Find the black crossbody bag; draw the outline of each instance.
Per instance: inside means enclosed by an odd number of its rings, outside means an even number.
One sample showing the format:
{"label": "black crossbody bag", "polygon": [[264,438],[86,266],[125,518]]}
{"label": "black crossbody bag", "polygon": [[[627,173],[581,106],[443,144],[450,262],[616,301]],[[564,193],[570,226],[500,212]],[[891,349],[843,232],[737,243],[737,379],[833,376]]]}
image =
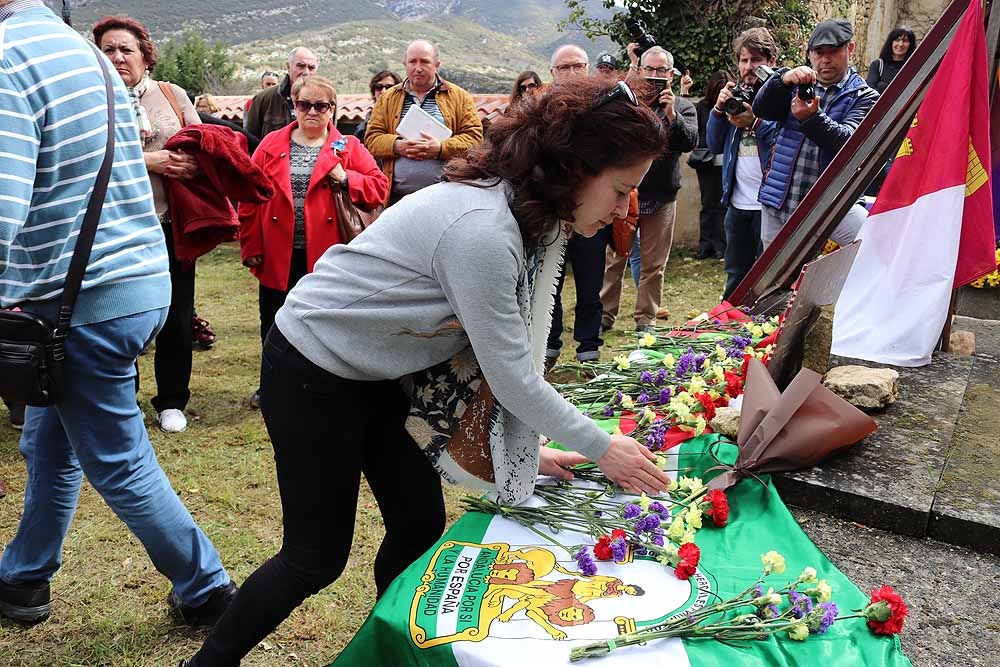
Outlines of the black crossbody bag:
{"label": "black crossbody bag", "polygon": [[108,109],[108,137],[105,153],[75,246],[68,271],[55,327],[45,318],[22,311],[0,310],[0,396],[9,403],[18,402],[41,407],[56,404],[65,397],[64,368],[66,338],[69,332],[72,314],[90,256],[105,198],[113,162],[116,129],[112,80],[103,57],[99,53],[98,58],[105,80]]}

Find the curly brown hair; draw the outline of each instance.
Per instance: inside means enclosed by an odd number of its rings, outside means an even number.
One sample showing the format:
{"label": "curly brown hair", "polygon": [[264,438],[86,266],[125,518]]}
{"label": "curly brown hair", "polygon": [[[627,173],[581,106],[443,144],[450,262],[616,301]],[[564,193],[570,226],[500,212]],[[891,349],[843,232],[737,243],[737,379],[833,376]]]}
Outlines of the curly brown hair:
{"label": "curly brown hair", "polygon": [[124,30],[131,33],[136,39],[145,63],[148,70],[153,70],[158,58],[156,48],[150,37],[148,30],[142,23],[130,17],[118,15],[119,16],[106,16],[97,21],[92,28],[92,33],[95,44],[100,47],[101,41],[105,33],[111,30]]}
{"label": "curly brown hair", "polygon": [[631,166],[643,160],[660,157],[665,151],[667,134],[663,123],[645,106],[631,104],[623,95],[602,103],[610,89],[620,84],[596,78],[576,79],[570,84],[552,87],[542,95],[525,98],[491,123],[488,139],[461,158],[452,159],[445,167],[443,180],[468,182],[487,180],[486,188],[507,180],[513,191],[512,212],[517,219],[525,246],[536,245],[561,220],[570,220],[578,203],[578,191],[585,179],[596,175],[607,169]]}

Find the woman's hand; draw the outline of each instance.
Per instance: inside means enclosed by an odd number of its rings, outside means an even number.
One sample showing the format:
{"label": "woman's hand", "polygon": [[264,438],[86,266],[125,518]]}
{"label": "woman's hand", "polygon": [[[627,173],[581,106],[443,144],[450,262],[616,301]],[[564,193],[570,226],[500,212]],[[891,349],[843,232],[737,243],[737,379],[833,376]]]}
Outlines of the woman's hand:
{"label": "woman's hand", "polygon": [[343,185],[347,178],[347,172],[339,162],[330,171],[328,175],[333,182]]}
{"label": "woman's hand", "polygon": [[643,492],[652,495],[665,491],[670,480],[666,473],[654,464],[655,458],[654,454],[630,437],[622,435],[612,435],[609,449],[596,463],[606,476],[629,492],[636,494]]}
{"label": "woman's hand", "polygon": [[565,481],[571,480],[575,477],[567,468],[578,464],[585,463],[589,460],[579,453],[560,450],[548,447],[541,447],[539,457],[539,474],[553,477]]}
{"label": "woman's hand", "polygon": [[148,170],[166,177],[175,178],[184,180],[192,178],[197,174],[198,168],[197,161],[193,156],[177,151],[163,150],[144,153],[145,164]]}
{"label": "woman's hand", "polygon": [[244,265],[250,268],[254,268],[262,264],[263,259],[262,255],[254,255],[250,256],[243,260]]}

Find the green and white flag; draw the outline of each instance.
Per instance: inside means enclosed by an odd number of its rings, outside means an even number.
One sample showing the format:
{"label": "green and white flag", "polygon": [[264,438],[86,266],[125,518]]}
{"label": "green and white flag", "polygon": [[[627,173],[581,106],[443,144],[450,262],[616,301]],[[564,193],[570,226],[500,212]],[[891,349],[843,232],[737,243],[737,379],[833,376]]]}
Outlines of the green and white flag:
{"label": "green and white flag", "polygon": [[[445,667],[520,667],[569,665],[570,648],[655,626],[675,616],[737,595],[755,582],[761,573],[761,555],[774,549],[786,557],[787,573],[771,575],[765,583],[779,589],[809,565],[833,587],[833,598],[843,614],[865,607],[869,599],[829,562],[801,530],[766,477],[767,487],[750,478],[729,490],[730,518],[726,528],[705,527],[696,534],[702,557],[696,574],[687,580],[677,579],[672,569],[631,550],[623,563],[599,561],[597,575],[584,575],[569,552],[510,519],[474,512],[462,516],[435,546],[396,579],[356,636],[335,661],[335,666],[374,665]],[[897,638],[872,635],[861,618],[837,622],[823,635],[812,635],[805,641],[793,641],[783,633],[765,640],[725,644],[713,639],[666,639],[623,648],[593,662],[598,667],[650,664],[659,667],[758,666],[909,667]],[[705,453],[718,439],[708,434],[675,447],[670,468],[705,470],[716,462]],[[589,536],[564,532],[547,533],[562,545],[594,544]]]}

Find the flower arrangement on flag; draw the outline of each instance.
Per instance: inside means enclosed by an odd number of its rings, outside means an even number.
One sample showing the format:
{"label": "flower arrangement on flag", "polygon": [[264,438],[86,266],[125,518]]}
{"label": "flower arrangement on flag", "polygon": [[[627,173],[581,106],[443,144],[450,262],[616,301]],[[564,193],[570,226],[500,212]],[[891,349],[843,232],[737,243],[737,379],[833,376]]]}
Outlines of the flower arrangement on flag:
{"label": "flower arrangement on flag", "polygon": [[574,648],[570,652],[570,662],[606,656],[613,651],[654,640],[674,637],[713,638],[722,641],[739,641],[762,640],[774,636],[796,641],[805,641],[812,635],[824,635],[834,623],[856,618],[865,619],[872,632],[883,635],[898,634],[902,629],[908,610],[902,598],[888,585],[873,591],[869,604],[846,615],[841,615],[839,607],[832,599],[833,591],[827,581],[817,578],[816,568],[806,567],[797,578],[778,589],[764,584],[771,575],[784,573],[787,567],[784,557],[773,550],[761,556],[763,570],[756,582],[735,596],[670,619],[656,627],[621,635],[611,639]]}

